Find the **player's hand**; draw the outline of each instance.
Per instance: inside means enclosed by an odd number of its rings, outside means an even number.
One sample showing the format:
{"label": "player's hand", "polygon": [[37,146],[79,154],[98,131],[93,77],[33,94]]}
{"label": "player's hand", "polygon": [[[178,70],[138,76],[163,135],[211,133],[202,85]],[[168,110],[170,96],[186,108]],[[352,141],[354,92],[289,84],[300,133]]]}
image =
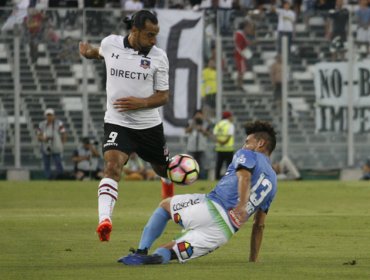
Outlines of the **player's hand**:
{"label": "player's hand", "polygon": [[131,97],[120,98],[116,100],[113,104],[114,108],[118,110],[120,112],[122,112],[130,110],[134,110],[147,107],[146,106],[146,103],[144,99],[143,98]]}
{"label": "player's hand", "polygon": [[79,42],[79,51],[82,56],[86,57],[87,53],[88,49],[89,51],[90,45],[86,42]]}
{"label": "player's hand", "polygon": [[239,219],[242,224],[247,221],[248,216],[246,208],[246,205],[239,204],[234,208],[234,212],[235,214]]}

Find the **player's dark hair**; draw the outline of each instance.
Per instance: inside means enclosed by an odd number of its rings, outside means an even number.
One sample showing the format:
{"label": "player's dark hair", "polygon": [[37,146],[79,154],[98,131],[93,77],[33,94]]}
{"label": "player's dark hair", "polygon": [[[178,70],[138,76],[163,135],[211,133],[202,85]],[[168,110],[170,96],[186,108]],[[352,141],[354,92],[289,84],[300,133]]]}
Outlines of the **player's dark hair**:
{"label": "player's dark hair", "polygon": [[148,20],[152,23],[154,24],[158,24],[158,20],[156,15],[155,13],[148,10],[140,10],[131,16],[131,18],[127,17],[124,19],[124,23],[125,23],[128,30],[129,30],[133,27],[135,27],[139,29],[140,30],[144,28],[146,20]]}
{"label": "player's dark hair", "polygon": [[260,121],[259,120],[252,122],[248,122],[245,126],[245,131],[247,135],[254,134],[257,140],[258,139],[262,139],[266,140],[267,144],[267,149],[270,155],[273,152],[276,146],[276,133],[274,129],[270,123],[265,121]]}

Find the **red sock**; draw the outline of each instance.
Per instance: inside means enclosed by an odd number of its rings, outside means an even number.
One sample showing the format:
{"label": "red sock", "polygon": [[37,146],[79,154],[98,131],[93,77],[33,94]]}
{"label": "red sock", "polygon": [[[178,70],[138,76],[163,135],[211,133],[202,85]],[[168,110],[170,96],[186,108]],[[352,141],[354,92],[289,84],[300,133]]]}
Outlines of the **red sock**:
{"label": "red sock", "polygon": [[174,196],[174,183],[167,179],[161,179],[162,186],[162,190],[161,194],[162,198],[163,199]]}

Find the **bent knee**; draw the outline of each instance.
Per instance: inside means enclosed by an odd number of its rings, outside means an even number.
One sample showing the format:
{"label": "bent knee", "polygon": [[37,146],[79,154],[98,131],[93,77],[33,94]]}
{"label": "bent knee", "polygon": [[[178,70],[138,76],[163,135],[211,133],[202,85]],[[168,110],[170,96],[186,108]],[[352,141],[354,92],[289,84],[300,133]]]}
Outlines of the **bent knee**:
{"label": "bent knee", "polygon": [[171,213],[170,205],[171,201],[172,198],[170,197],[168,198],[167,198],[161,201],[159,205],[159,207],[163,208],[164,209],[169,213]]}

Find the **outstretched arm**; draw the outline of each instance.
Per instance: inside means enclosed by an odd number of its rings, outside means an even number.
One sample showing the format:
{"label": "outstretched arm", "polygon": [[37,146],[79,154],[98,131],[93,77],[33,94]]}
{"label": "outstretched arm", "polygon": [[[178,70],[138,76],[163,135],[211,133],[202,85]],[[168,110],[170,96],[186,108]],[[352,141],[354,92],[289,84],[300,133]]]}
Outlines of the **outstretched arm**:
{"label": "outstretched arm", "polygon": [[79,50],[81,55],[88,59],[100,59],[104,58],[99,54],[99,47],[94,47],[88,43],[86,42],[80,42],[79,45]]}
{"label": "outstretched arm", "polygon": [[258,210],[255,214],[254,219],[254,221],[252,229],[250,245],[250,252],[249,261],[252,262],[256,262],[258,258],[258,254],[262,243],[264,226],[265,219],[267,214],[263,211],[262,210]]}

